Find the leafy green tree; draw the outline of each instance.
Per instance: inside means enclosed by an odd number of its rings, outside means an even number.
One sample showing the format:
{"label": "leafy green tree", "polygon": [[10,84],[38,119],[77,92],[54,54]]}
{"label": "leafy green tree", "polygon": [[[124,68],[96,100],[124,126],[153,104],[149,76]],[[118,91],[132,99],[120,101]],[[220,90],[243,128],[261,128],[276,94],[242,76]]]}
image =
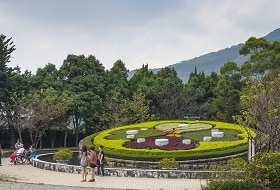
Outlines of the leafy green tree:
{"label": "leafy green tree", "polygon": [[19,97],[18,98],[17,94],[13,94],[13,95],[11,98],[10,104],[7,104],[6,112],[7,118],[9,125],[13,127],[18,133],[20,141],[23,142],[22,136],[22,132],[28,127],[30,123],[30,119],[29,114],[30,110],[28,108],[28,101],[25,96]]}
{"label": "leafy green tree", "polygon": [[10,94],[9,93],[12,87],[11,85],[10,87],[10,81],[9,81],[13,71],[14,70],[6,65],[10,62],[12,52],[15,50],[15,45],[13,45],[13,43],[12,38],[6,39],[6,36],[2,34],[0,36],[0,98],[1,102],[6,100],[8,99]]}
{"label": "leafy green tree", "polygon": [[[15,97],[20,97],[25,95],[28,91],[30,87],[29,85],[30,73],[27,71],[22,74],[19,67],[12,68],[7,66],[11,60],[12,54],[16,48],[11,38],[6,39],[5,35],[1,34],[0,37],[0,117],[2,121],[0,122],[4,125],[9,128],[10,137],[11,137],[10,145],[11,149],[14,145],[15,140],[15,124],[18,123],[16,119],[20,116],[17,114],[19,110],[15,109],[17,105],[16,104]],[[21,124],[17,125],[19,132],[22,130],[20,126]]]}
{"label": "leafy green tree", "polygon": [[[31,141],[36,147],[44,134],[50,128],[51,124],[55,119],[60,117],[64,115],[69,108],[72,100],[71,98],[68,98],[67,94],[59,95],[55,89],[51,88],[34,92],[28,95],[28,100],[29,100],[27,109],[29,110],[28,116],[30,119],[30,124],[28,127],[30,134]],[[41,146],[40,144],[40,148],[42,148]]]}
{"label": "leafy green tree", "polygon": [[121,114],[124,116],[122,124],[124,125],[127,124],[138,123],[142,122],[147,121],[153,118],[150,114],[149,111],[149,101],[145,99],[145,95],[142,93],[135,93],[132,98],[132,100],[125,100],[121,111]]}
{"label": "leafy green tree", "polygon": [[238,121],[245,126],[251,127],[257,130],[258,132],[257,140],[259,145],[258,150],[262,149],[268,152],[279,150],[280,124],[280,103],[279,99],[280,95],[280,76],[277,77],[270,80],[256,80],[248,81],[247,86],[243,91],[241,98],[241,112],[239,116]]}
{"label": "leafy green tree", "polygon": [[128,97],[129,93],[128,82],[127,78],[128,76],[128,70],[125,66],[125,65],[121,60],[117,60],[114,64],[112,68],[108,71],[108,85],[107,89],[112,92],[116,91],[120,92],[123,96]]}
{"label": "leafy green tree", "polygon": [[54,148],[56,133],[58,131],[64,131],[64,137],[63,146],[66,147],[67,145],[67,137],[70,130],[69,126],[70,124],[69,120],[70,114],[70,109],[73,105],[75,99],[75,95],[72,94],[67,91],[62,91],[61,95],[60,93],[59,95],[59,99],[61,99],[63,103],[63,107],[61,107],[60,114],[55,117],[51,122],[49,126],[49,130],[51,133],[51,142],[52,148]]}
{"label": "leafy green tree", "polygon": [[100,62],[95,57],[91,55],[87,57],[83,55],[75,56],[77,55],[68,55],[66,59],[63,64],[59,70],[59,76],[62,81],[64,88],[75,95],[74,103],[71,109],[71,117],[70,115],[72,126],[74,127],[74,131],[76,135],[76,143],[78,146],[79,138],[79,133],[83,131],[82,126],[84,126],[85,130],[84,132],[88,134],[97,131],[97,127],[100,119],[99,117],[102,112],[103,114],[104,106],[104,101],[106,97],[107,87],[106,89],[106,84],[108,84],[104,68]]}
{"label": "leafy green tree", "polygon": [[115,91],[107,102],[107,108],[105,112],[101,115],[102,121],[103,122],[100,127],[100,131],[108,128],[112,128],[117,126],[129,124],[142,122],[150,120],[150,119],[154,117],[149,113],[150,110],[149,105],[149,101],[146,99],[144,94],[140,92],[141,93],[135,93],[131,99],[123,97],[120,93]]}
{"label": "leafy green tree", "polygon": [[59,73],[54,64],[48,63],[45,67],[41,68],[38,68],[35,75],[32,76],[31,81],[32,88],[36,90],[41,89],[46,89],[51,87],[57,90],[61,91],[63,87],[62,84],[62,82],[59,77]]}
{"label": "leafy green tree", "polygon": [[186,113],[188,115],[192,115],[206,117],[210,117],[212,116],[211,109],[211,105],[210,103],[214,96],[214,88],[216,87],[218,79],[218,75],[212,72],[210,76],[205,76],[204,72],[202,72],[198,73],[196,67],[194,71],[194,72],[191,73],[189,78],[188,83],[185,84],[184,89],[184,94],[186,98],[190,103],[187,108]]}
{"label": "leafy green tree", "polygon": [[[141,84],[146,82],[142,82],[143,80],[148,81],[150,81],[150,79],[155,77],[155,74],[151,71],[149,70],[148,65],[147,63],[146,65],[142,65],[142,67],[141,69],[137,69],[132,77],[129,81],[129,91],[131,95],[139,90]],[[145,84],[144,87],[146,86]],[[152,84],[151,87],[153,86]]]}
{"label": "leafy green tree", "polygon": [[215,97],[212,103],[214,111],[216,114],[216,119],[229,122],[233,122],[233,116],[239,114],[239,110],[240,95],[242,87],[241,77],[240,70],[236,63],[232,62],[227,62],[220,70],[221,75],[217,85],[214,91]]}
{"label": "leafy green tree", "polygon": [[141,92],[145,94],[147,99],[150,103],[150,114],[155,116],[156,118],[163,119],[170,119],[181,118],[183,117],[186,103],[186,101],[182,100],[184,97],[182,92],[183,88],[183,82],[179,79],[175,70],[167,67],[160,70],[156,75],[152,75],[149,77],[145,77],[138,85],[137,93]]}
{"label": "leafy green tree", "polygon": [[240,50],[240,54],[243,55],[250,55],[250,59],[241,66],[241,69],[242,75],[248,78],[252,78],[261,79],[267,75],[268,73],[273,72],[277,75],[279,72],[280,65],[279,60],[279,54],[280,42],[274,42],[271,44],[266,40],[263,38],[258,38],[252,37],[247,40],[245,44]]}

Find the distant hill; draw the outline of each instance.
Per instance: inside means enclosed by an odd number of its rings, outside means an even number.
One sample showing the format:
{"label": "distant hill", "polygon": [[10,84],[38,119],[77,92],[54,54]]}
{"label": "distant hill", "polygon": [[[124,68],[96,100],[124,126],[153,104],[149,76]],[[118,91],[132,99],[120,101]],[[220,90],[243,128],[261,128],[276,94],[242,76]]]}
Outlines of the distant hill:
{"label": "distant hill", "polygon": [[[167,66],[176,70],[178,76],[184,83],[187,82],[189,77],[190,73],[194,71],[195,67],[196,67],[198,72],[202,72],[203,70],[206,75],[210,75],[213,72],[219,73],[221,68],[226,62],[231,61],[236,62],[239,66],[243,64],[247,59],[248,61],[248,56],[239,55],[239,51],[242,47],[245,44],[241,43],[240,44],[231,46],[230,48],[226,48],[218,51],[209,53],[189,60],[182,61],[178,63],[171,65]],[[267,40],[271,42],[276,41],[280,41],[280,28],[277,29],[264,36]],[[158,72],[161,68],[154,68],[156,69],[151,69],[154,73]],[[129,73],[129,78],[134,75],[135,70],[134,70]]]}

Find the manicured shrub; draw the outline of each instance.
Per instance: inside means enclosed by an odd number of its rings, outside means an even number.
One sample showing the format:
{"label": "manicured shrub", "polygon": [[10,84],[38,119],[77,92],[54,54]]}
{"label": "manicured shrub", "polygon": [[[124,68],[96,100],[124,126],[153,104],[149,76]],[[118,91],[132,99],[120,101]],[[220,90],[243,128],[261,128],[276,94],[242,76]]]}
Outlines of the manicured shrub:
{"label": "manicured shrub", "polygon": [[72,158],[73,154],[73,153],[70,148],[59,148],[57,152],[53,155],[53,159],[54,161],[61,160],[70,160]]}
{"label": "manicured shrub", "polygon": [[170,169],[171,168],[176,168],[180,165],[179,164],[174,157],[170,158],[164,158],[159,161],[159,166],[162,168]]}

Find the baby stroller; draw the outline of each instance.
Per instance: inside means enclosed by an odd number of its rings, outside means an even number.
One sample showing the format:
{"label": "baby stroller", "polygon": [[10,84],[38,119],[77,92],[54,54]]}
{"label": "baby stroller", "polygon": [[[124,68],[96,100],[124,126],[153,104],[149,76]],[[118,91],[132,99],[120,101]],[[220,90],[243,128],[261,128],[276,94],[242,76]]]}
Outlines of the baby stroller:
{"label": "baby stroller", "polygon": [[25,154],[20,154],[18,155],[17,155],[14,161],[15,166],[17,164],[25,164],[29,161],[26,160],[26,158]]}

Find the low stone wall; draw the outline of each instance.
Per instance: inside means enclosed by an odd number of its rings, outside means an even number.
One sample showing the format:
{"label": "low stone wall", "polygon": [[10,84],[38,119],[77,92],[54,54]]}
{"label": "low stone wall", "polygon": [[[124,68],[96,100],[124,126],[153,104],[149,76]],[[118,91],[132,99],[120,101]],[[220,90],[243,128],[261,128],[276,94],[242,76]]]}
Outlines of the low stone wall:
{"label": "low stone wall", "polygon": [[[181,178],[196,179],[198,178],[203,179],[207,178],[211,171],[202,171],[180,170],[162,170],[142,169],[120,168],[105,168],[105,175],[108,176],[130,177],[137,177],[142,178],[140,177],[153,178]],[[81,172],[81,167],[76,165],[67,165],[50,162],[43,161],[39,159],[40,157],[45,155],[38,155],[38,157],[32,161],[32,165],[35,167],[43,169],[48,170],[59,172],[73,173],[80,174]],[[89,173],[90,169],[88,166],[88,171]]]}
{"label": "low stone wall", "polygon": [[[227,162],[230,159],[238,157],[243,157],[245,160],[247,156],[247,151],[245,152],[228,156],[214,158],[202,159],[193,160],[181,161],[177,161],[179,164],[178,170],[206,170],[212,165],[223,164]],[[125,160],[109,158],[105,161],[107,161],[107,166],[111,168],[129,168],[136,169],[159,169],[159,162],[138,161],[130,160]]]}
{"label": "low stone wall", "polygon": [[[131,161],[123,160],[109,159],[107,167],[105,169],[105,175],[108,176],[131,177],[135,177],[158,178],[175,178],[198,179],[205,179],[213,172],[201,169],[210,164],[210,165],[223,163],[227,160],[231,158],[245,155],[245,153],[241,153],[243,154],[239,154],[227,157],[211,159],[205,159],[190,161],[179,162],[180,164],[180,169],[168,170],[154,169],[159,166],[157,162],[149,162]],[[37,158],[32,161],[32,165],[38,168],[60,172],[74,173],[81,174],[81,167],[76,165],[70,165],[60,164],[52,162],[40,160],[50,156],[54,153],[49,153],[47,154],[42,154],[37,156]],[[181,169],[182,168],[186,168],[190,167],[198,169],[197,170],[193,169]],[[113,165],[120,165],[123,167],[110,167]],[[90,169],[88,166],[87,170],[90,171]],[[142,164],[142,168],[140,167]]]}

